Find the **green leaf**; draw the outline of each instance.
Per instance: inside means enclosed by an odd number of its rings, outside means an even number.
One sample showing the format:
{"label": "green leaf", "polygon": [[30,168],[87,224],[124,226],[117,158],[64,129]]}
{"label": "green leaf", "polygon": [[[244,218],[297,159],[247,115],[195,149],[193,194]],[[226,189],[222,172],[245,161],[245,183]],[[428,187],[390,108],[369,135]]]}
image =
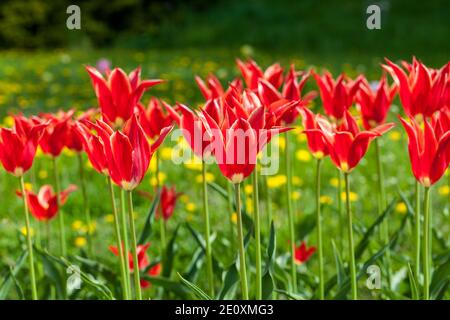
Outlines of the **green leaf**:
{"label": "green leaf", "polygon": [[[113,301],[114,297],[110,289],[104,284],[95,278],[91,274],[85,273],[80,267],[80,276],[83,281],[82,283],[87,285],[90,288],[95,290],[99,294],[99,298]],[[63,257],[57,257],[52,255],[45,250],[35,247],[36,252],[40,254],[41,256],[45,256],[49,261],[55,262],[66,268],[67,268],[73,265],[72,263]]]}
{"label": "green leaf", "polygon": [[229,298],[228,295],[233,288],[237,283],[239,279],[239,274],[236,265],[236,261],[229,266],[229,267],[224,273],[222,290],[221,288],[218,296],[218,300],[223,300]]}
{"label": "green leaf", "polygon": [[415,276],[411,267],[410,263],[408,263],[408,271],[410,286],[412,298],[414,300],[419,300],[420,295],[419,294],[418,284],[415,278]]}
{"label": "green leaf", "polygon": [[184,285],[191,290],[194,294],[196,296],[200,299],[205,300],[211,300],[213,299],[197,286],[189,281],[185,279],[178,273],[177,274],[178,276]]}
{"label": "green leaf", "polygon": [[270,268],[266,270],[266,271],[262,278],[262,299],[266,300],[267,299],[271,299],[272,297],[272,293],[275,287],[274,285],[274,281],[271,273]]}
{"label": "green leaf", "polygon": [[341,286],[347,277],[348,277],[346,273],[345,274],[345,269],[339,252],[334,241],[335,240],[332,240],[332,244],[334,255],[335,262],[337,273],[337,282],[338,288],[341,287]]}
{"label": "green leaf", "polygon": [[275,289],[274,291],[278,293],[282,294],[288,297],[289,299],[294,300],[306,300],[300,295],[289,292],[285,290]]}
{"label": "green leaf", "polygon": [[25,300],[25,296],[23,290],[14,273],[14,270],[11,266],[10,268],[10,274],[16,289],[17,295],[18,295],[20,300]]}
{"label": "green leaf", "polygon": [[180,298],[183,299],[187,299],[188,297],[188,292],[184,286],[178,282],[165,278],[161,277],[157,277],[151,276],[147,274],[141,274],[141,279],[148,281],[152,283],[152,285],[161,287],[168,291],[172,292]]}
{"label": "green leaf", "polygon": [[65,299],[66,297],[65,282],[62,277],[60,271],[56,265],[55,267],[55,261],[51,259],[46,255],[42,254],[38,251],[42,259],[44,270],[45,277],[49,280],[49,282],[53,284],[56,292],[57,299]]}
{"label": "green leaf", "polygon": [[181,224],[178,224],[174,231],[172,236],[166,248],[166,251],[164,256],[163,265],[163,271],[162,273],[163,277],[170,278],[170,275],[172,271],[174,258],[176,249],[175,241],[177,236],[180,225]]}
{"label": "green leaf", "polygon": [[313,231],[316,225],[316,219],[314,215],[312,214],[305,214],[300,220],[300,221],[296,227],[297,233],[299,237],[300,241],[301,240],[305,239],[307,235]]}
{"label": "green leaf", "polygon": [[202,248],[198,248],[195,252],[187,268],[187,270],[184,274],[184,276],[187,280],[192,281],[194,280],[197,274],[200,269],[202,260],[205,255],[205,253],[203,249]]}
{"label": "green leaf", "polygon": [[5,300],[11,287],[11,286],[14,282],[14,277],[16,276],[23,266],[25,261],[28,254],[28,251],[24,251],[19,257],[16,262],[12,270],[9,267],[5,278],[0,287],[0,300]]}
{"label": "green leaf", "polygon": [[430,296],[434,299],[438,299],[442,297],[445,293],[445,289],[449,286],[450,282],[450,256],[443,264],[436,268],[433,274],[432,279],[430,286]]}
{"label": "green leaf", "polygon": [[151,204],[148,215],[147,215],[144,226],[138,241],[138,244],[143,244],[147,242],[150,237],[152,233],[152,227],[156,210],[158,207],[160,196],[160,190],[158,190]]}
{"label": "green leaf", "polygon": [[383,213],[377,217],[377,218],[364,234],[362,238],[359,242],[355,250],[355,259],[359,259],[362,255],[367,247],[376,229],[383,221],[393,210],[395,205],[398,201],[397,199],[393,199]]}
{"label": "green leaf", "polygon": [[266,268],[266,273],[269,268],[270,268],[275,256],[276,242],[276,236],[274,223],[272,220],[270,228],[269,241],[267,249]]}

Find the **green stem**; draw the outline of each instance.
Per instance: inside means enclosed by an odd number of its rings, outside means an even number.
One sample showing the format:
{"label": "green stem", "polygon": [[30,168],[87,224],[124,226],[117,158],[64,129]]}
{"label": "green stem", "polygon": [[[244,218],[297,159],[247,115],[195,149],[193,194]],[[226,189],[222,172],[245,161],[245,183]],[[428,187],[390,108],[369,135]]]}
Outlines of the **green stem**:
{"label": "green stem", "polygon": [[357,286],[356,271],[354,251],[353,228],[352,215],[350,205],[350,193],[349,176],[349,172],[344,174],[345,181],[346,203],[346,207],[348,222],[348,235],[349,257],[350,273],[352,293],[352,299],[357,301]]}
{"label": "green stem", "polygon": [[205,236],[205,243],[207,274],[210,296],[214,298],[214,278],[212,260],[212,255],[210,239],[210,221],[208,203],[207,187],[206,174],[206,165],[204,160],[202,160],[202,189],[203,207],[203,211],[205,223],[204,225],[205,229],[204,228]]}
{"label": "green stem", "polygon": [[414,233],[415,255],[415,262],[414,264],[415,276],[418,281],[420,277],[420,271],[421,249],[421,241],[420,237],[421,233],[420,231],[421,223],[420,218],[421,220],[420,207],[420,184],[417,180],[415,186],[415,214],[414,218],[415,222],[414,229]]}
{"label": "green stem", "polygon": [[261,301],[262,297],[262,269],[261,264],[262,266],[261,257],[261,239],[260,220],[259,201],[258,178],[258,174],[256,168],[255,169],[252,176],[253,192],[253,207],[255,232],[255,236],[256,246],[255,244],[256,255],[255,259],[256,263],[256,299]]}
{"label": "green stem", "polygon": [[130,300],[132,297],[132,293],[130,277],[130,269],[128,253],[129,253],[128,234],[127,229],[128,231],[128,226],[126,217],[125,200],[125,191],[122,189],[120,189],[120,204],[121,214],[120,218],[122,227],[121,228],[121,233],[122,231],[121,237],[123,244],[123,251],[125,262],[125,270],[127,290],[129,295]]}
{"label": "green stem", "polygon": [[55,187],[55,191],[57,195],[57,205],[59,212],[58,216],[59,222],[60,244],[61,255],[65,257],[67,253],[66,244],[65,228],[64,219],[64,213],[60,205],[60,186],[58,170],[56,157],[52,157],[53,164],[54,178]]}
{"label": "green stem", "polygon": [[247,300],[249,299],[247,282],[246,263],[244,243],[243,232],[242,219],[241,206],[240,187],[240,183],[235,184],[235,199],[236,203],[237,221],[237,227],[239,246],[240,277],[241,283],[241,288],[243,300]]}
{"label": "green stem", "polygon": [[323,301],[325,297],[324,290],[324,270],[323,255],[322,232],[322,219],[321,215],[320,192],[320,187],[321,167],[321,163],[322,163],[321,159],[317,159],[316,180],[316,214],[317,236],[317,242],[319,262],[319,299]]}
{"label": "green stem", "polygon": [[24,180],[23,176],[19,176],[19,181],[22,194],[24,201],[24,211],[26,227],[26,237],[28,253],[28,257],[30,277],[31,282],[32,296],[33,301],[38,299],[37,292],[36,280],[34,264],[34,259],[32,242],[31,237],[30,219],[26,197],[26,192],[25,187]]}
{"label": "green stem", "polygon": [[[162,217],[162,213],[160,209],[160,204],[157,209],[157,211],[158,209],[160,214],[159,218],[160,222],[160,231],[161,251],[161,256],[163,256],[165,251],[166,243],[166,226],[164,218]],[[155,172],[156,186],[156,191],[157,193],[161,186],[160,180],[160,176],[159,171],[160,171],[159,164],[159,153],[157,150],[155,154],[156,168]]]}
{"label": "green stem", "polygon": [[132,196],[132,192],[131,190],[127,192],[128,208],[128,214],[130,228],[131,240],[131,250],[133,261],[133,266],[134,266],[133,270],[134,280],[135,298],[138,300],[142,300],[142,294],[140,284],[140,273],[138,261],[137,250],[137,244],[135,226],[133,209]]}
{"label": "green stem", "polygon": [[290,246],[291,269],[292,285],[293,293],[297,293],[297,279],[295,257],[295,244],[294,213],[293,213],[291,197],[292,193],[292,174],[290,154],[290,149],[288,135],[288,131],[285,134],[285,164],[286,168],[287,188],[287,196],[288,218],[289,224]]}
{"label": "green stem", "polygon": [[430,237],[430,208],[429,204],[430,198],[430,187],[425,187],[424,198],[424,214],[423,237],[423,272],[424,276],[423,293],[423,300],[429,300],[430,270],[430,257],[429,253],[430,249],[429,243]]}
{"label": "green stem", "polygon": [[119,216],[114,196],[113,184],[112,183],[111,178],[108,177],[107,179],[111,201],[112,209],[114,217],[114,222],[115,234],[117,242],[118,254],[120,266],[121,277],[121,281],[123,292],[123,297],[125,300],[129,300],[129,296],[128,285],[127,277],[125,269],[125,264],[127,263],[127,259],[125,256],[122,243],[120,231],[120,225]]}
{"label": "green stem", "polygon": [[89,206],[87,193],[85,181],[85,176],[83,162],[82,154],[78,153],[79,170],[80,180],[80,184],[83,200],[84,211],[87,228],[88,251],[91,257],[92,255],[93,257],[93,246],[91,232],[92,226],[90,210]]}
{"label": "green stem", "polygon": [[229,216],[229,224],[230,228],[229,233],[229,238],[231,247],[234,247],[235,240],[234,239],[234,232],[233,219],[232,219],[234,211],[233,202],[233,196],[232,185],[231,183],[227,181],[227,200]]}
{"label": "green stem", "polygon": [[342,189],[342,173],[338,168],[337,170],[338,181],[337,192],[338,213],[339,234],[339,238],[340,246],[341,250],[343,250],[344,244],[344,226],[343,211],[341,195]]}
{"label": "green stem", "polygon": [[[383,166],[382,168],[381,155],[380,148],[378,139],[375,139],[376,162],[377,166],[378,186],[378,215],[381,216],[386,207],[386,201],[384,181]],[[385,219],[382,226],[381,230],[382,234],[381,235],[384,243],[386,246],[389,242],[389,230],[388,221],[389,220]],[[386,253],[385,260],[387,267],[387,279],[388,285],[390,288],[391,282],[390,256],[390,250],[391,249],[387,248]]]}
{"label": "green stem", "polygon": [[270,230],[273,218],[272,215],[272,205],[271,200],[270,189],[268,185],[268,180],[267,175],[263,175],[263,180],[266,193],[265,197],[267,220],[267,230]]}

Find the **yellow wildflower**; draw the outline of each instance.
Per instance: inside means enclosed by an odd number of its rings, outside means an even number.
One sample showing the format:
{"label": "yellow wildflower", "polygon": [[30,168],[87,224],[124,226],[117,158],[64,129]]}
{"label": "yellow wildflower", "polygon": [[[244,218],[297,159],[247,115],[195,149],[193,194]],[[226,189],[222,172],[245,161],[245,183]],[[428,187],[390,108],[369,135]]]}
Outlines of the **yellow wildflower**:
{"label": "yellow wildflower", "polygon": [[297,176],[293,176],[292,179],[292,184],[295,186],[301,186],[303,184],[303,180],[299,177]]}
{"label": "yellow wildflower", "polygon": [[196,206],[195,203],[190,202],[186,204],[186,210],[189,212],[194,212],[196,210]]}
{"label": "yellow wildflower", "polygon": [[293,191],[291,194],[291,199],[295,201],[300,199],[301,195],[302,194],[298,191]]}
{"label": "yellow wildflower", "polygon": [[331,178],[329,182],[331,186],[336,187],[340,186],[339,185],[339,179],[337,178]]}
{"label": "yellow wildflower", "polygon": [[448,185],[444,185],[444,186],[439,187],[438,192],[441,196],[448,196],[450,193],[450,187]]}
{"label": "yellow wildflower", "polygon": [[298,149],[296,153],[296,158],[300,161],[305,162],[309,162],[311,159],[311,155],[308,150],[302,149]]}
{"label": "yellow wildflower", "polygon": [[39,169],[38,176],[41,179],[46,179],[48,176],[48,172],[46,170],[42,169],[40,171]]}
{"label": "yellow wildflower", "polygon": [[401,135],[399,131],[393,130],[395,131],[391,131],[388,135],[389,139],[393,141],[397,141],[401,139]]}
{"label": "yellow wildflower", "polygon": [[[358,195],[356,193],[352,192],[350,192],[349,197],[350,202],[354,202],[358,200]],[[342,201],[346,201],[346,194],[347,193],[343,192],[341,194],[341,199]]]}
{"label": "yellow wildflower", "polygon": [[161,148],[159,153],[161,157],[161,159],[166,160],[171,160],[172,158],[172,148],[168,147],[165,147]]}
{"label": "yellow wildflower", "polygon": [[72,224],[71,226],[74,231],[78,231],[78,230],[82,229],[83,225],[83,222],[80,220],[75,220]]}
{"label": "yellow wildflower", "polygon": [[331,205],[333,201],[333,199],[329,196],[325,195],[321,195],[323,196],[320,196],[320,203],[328,205]]}
{"label": "yellow wildflower", "polygon": [[251,185],[245,185],[244,190],[246,194],[252,194],[253,190],[253,186]]}
{"label": "yellow wildflower", "polygon": [[74,241],[74,245],[79,248],[84,247],[86,245],[87,241],[85,237],[79,236],[80,237],[76,237]]}
{"label": "yellow wildflower", "polygon": [[[21,227],[20,232],[25,236],[27,236],[27,230],[26,226],[22,226],[24,227]],[[34,229],[32,228],[30,228],[30,234],[32,238],[34,235]]]}
{"label": "yellow wildflower", "polygon": [[[212,173],[208,172],[207,172],[205,176],[206,182],[213,182],[215,180],[215,176]],[[196,176],[196,182],[198,183],[202,183],[203,181],[203,177],[201,174]]]}
{"label": "yellow wildflower", "polygon": [[282,185],[286,184],[287,179],[285,175],[274,175],[276,176],[268,177],[267,182],[269,188],[277,188],[282,186]]}
{"label": "yellow wildflower", "polygon": [[108,214],[104,216],[104,218],[105,222],[109,223],[113,223],[114,221],[114,215],[112,214]]}
{"label": "yellow wildflower", "polygon": [[234,211],[231,216],[231,220],[233,223],[237,223],[237,215]]}
{"label": "yellow wildflower", "polygon": [[405,214],[407,211],[407,207],[405,203],[404,202],[400,202],[396,205],[395,210],[396,212],[401,214]]}

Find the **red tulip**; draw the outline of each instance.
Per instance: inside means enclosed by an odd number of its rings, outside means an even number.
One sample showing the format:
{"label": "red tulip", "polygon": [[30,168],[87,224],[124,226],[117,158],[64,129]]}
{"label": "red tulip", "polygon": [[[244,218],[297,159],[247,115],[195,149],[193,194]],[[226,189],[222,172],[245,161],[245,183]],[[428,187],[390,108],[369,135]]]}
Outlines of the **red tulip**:
{"label": "red tulip", "polygon": [[196,76],[195,80],[202,94],[206,100],[218,98],[222,97],[224,93],[224,91],[223,87],[217,77],[213,75],[209,75],[205,83],[200,77]]}
{"label": "red tulip", "polygon": [[[106,148],[110,148],[109,137],[113,134],[113,130],[104,122],[98,119],[96,124],[87,121],[81,122],[76,122],[76,128],[75,132],[80,138],[83,144],[83,148],[87,155],[90,162],[95,170],[100,173],[105,175],[109,175],[109,168],[108,166],[111,152],[107,153]],[[98,133],[94,134],[93,129]],[[108,142],[106,144],[102,141]]]}
{"label": "red tulip", "polygon": [[40,140],[39,144],[43,152],[53,157],[58,157],[66,145],[70,131],[70,127],[69,122],[75,110],[70,110],[68,113],[60,112],[56,115],[52,114],[41,114],[40,117],[46,121],[48,121],[48,125],[44,128],[43,134]]}
{"label": "red tulip", "polygon": [[255,92],[258,88],[258,83],[259,79],[263,79],[267,81],[276,88],[280,87],[283,81],[283,70],[281,66],[277,63],[270,66],[263,72],[256,62],[250,59],[245,63],[238,59],[237,58],[236,62],[240,70],[245,82],[247,87]]}
{"label": "red tulip", "polygon": [[[26,200],[32,214],[38,221],[44,221],[46,222],[54,218],[58,212],[58,202],[57,195],[55,194],[51,185],[43,185],[39,191],[37,195],[31,191],[27,190],[26,193]],[[60,191],[59,198],[59,202],[61,206],[66,202],[69,194],[78,189],[75,185],[69,185],[69,187],[61,192]],[[17,194],[22,197],[22,193],[17,190]]]}
{"label": "red tulip", "polygon": [[[177,104],[177,109],[181,112],[181,116],[171,107],[167,105],[166,106],[173,118],[177,123],[182,131],[182,133],[195,155],[201,158],[208,157],[210,153],[208,149],[211,141],[208,135],[204,124],[193,110],[182,104]],[[223,118],[223,111],[218,99],[207,100],[204,109],[216,121],[220,123]]]}
{"label": "red tulip", "polygon": [[78,116],[75,121],[71,119],[68,120],[68,131],[66,137],[66,147],[78,153],[82,151],[83,151],[83,140],[81,135],[80,137],[77,127],[77,121],[82,121],[91,119],[92,116],[96,113],[96,109],[90,109]]}
{"label": "red tulip", "polygon": [[147,108],[140,104],[138,106],[140,113],[139,121],[146,134],[148,138],[153,139],[160,135],[161,130],[173,124],[173,117],[168,113],[164,112],[160,101],[156,98],[151,98],[148,104]]}
{"label": "red tulip", "polygon": [[[211,138],[211,151],[214,155],[221,171],[223,175],[235,184],[242,182],[247,177],[251,174],[255,166],[257,154],[261,151],[274,135],[290,130],[292,128],[274,127],[265,130],[265,110],[262,105],[253,110],[249,115],[245,114],[241,115],[235,114],[236,118],[230,118],[222,123],[222,127],[206,112],[202,109],[201,118]],[[228,113],[229,116],[233,113]]]}
{"label": "red tulip", "polygon": [[[164,185],[161,190],[160,199],[160,206],[162,214],[163,219],[166,221],[172,216],[176,205],[177,199],[179,196],[181,194],[176,192],[175,186],[168,188]],[[159,211],[157,211],[157,215],[159,215]]]}
{"label": "red tulip", "polygon": [[369,145],[372,140],[377,137],[380,136],[394,126],[392,123],[384,124],[368,131],[360,131],[355,120],[347,110],[340,126],[333,130],[320,122],[321,130],[314,131],[322,134],[327,144],[331,159],[338,169],[348,174],[360,161],[367,151]]}
{"label": "red tulip", "polygon": [[313,246],[307,247],[305,241],[302,241],[300,245],[301,246],[296,247],[295,250],[295,262],[300,265],[304,263],[309,260],[316,250],[316,247]]}
{"label": "red tulip", "polygon": [[12,129],[4,128],[0,128],[0,160],[5,170],[18,177],[22,176],[26,172],[31,168],[36,152],[39,140],[42,134],[42,131],[45,125],[37,124],[39,122],[31,119],[27,119],[21,116],[15,116],[15,124]]}
{"label": "red tulip", "polygon": [[106,146],[105,149],[107,155],[109,171],[110,176],[115,183],[127,191],[132,190],[138,186],[146,174],[151,158],[153,154],[163,141],[173,127],[167,127],[162,130],[160,135],[154,143],[150,146],[143,130],[137,119],[137,115],[133,115],[125,127],[124,132],[119,131],[113,132],[108,142],[105,137],[102,142]]}
{"label": "red tulip", "polygon": [[386,119],[388,111],[397,92],[397,88],[395,84],[389,87],[385,76],[383,75],[376,89],[374,91],[364,76],[363,78],[362,76],[359,90],[356,96],[357,104],[359,105],[364,127],[367,131],[384,123]]}
{"label": "red tulip", "polygon": [[323,130],[322,128],[329,132],[332,131],[332,126],[325,117],[319,114],[315,115],[312,111],[304,107],[301,111],[303,115],[303,126],[305,130],[303,131],[307,137],[308,146],[312,154],[315,158],[320,159],[328,155],[329,151],[326,141],[322,133],[318,132]]}
{"label": "red tulip", "polygon": [[[140,272],[148,268],[150,264],[149,262],[149,258],[146,252],[151,243],[143,245],[138,245],[137,248],[138,265]],[[147,273],[152,276],[156,276],[160,274],[161,270],[161,266],[159,262],[149,269]],[[130,251],[128,254],[128,259],[130,271],[134,272],[134,265],[132,255]],[[147,288],[152,284],[145,280],[140,280],[140,284],[142,288]],[[115,246],[109,246],[109,250],[115,255],[118,256],[118,248]]]}
{"label": "red tulip", "polygon": [[122,126],[132,115],[136,106],[146,89],[163,82],[163,80],[145,80],[141,81],[140,77],[141,69],[137,68],[128,75],[120,68],[114,68],[107,76],[106,80],[101,73],[93,67],[87,65],[86,69],[90,75],[102,114],[104,121],[114,124],[114,126]]}
{"label": "red tulip", "polygon": [[342,74],[335,81],[330,73],[327,71],[321,76],[314,72],[312,72],[320,91],[320,94],[325,113],[334,121],[340,122],[344,118],[346,110],[348,110],[354,102],[356,93],[359,87],[360,79],[353,81]]}
{"label": "red tulip", "polygon": [[423,130],[413,117],[409,122],[400,117],[400,119],[408,135],[409,139],[408,149],[413,173],[416,179],[424,186],[429,187],[438,181],[444,173],[450,162],[450,132],[448,129],[445,133],[441,132],[439,136],[437,127],[433,127],[425,118]]}
{"label": "red tulip", "polygon": [[434,70],[426,67],[425,65],[414,58],[412,65],[404,64],[407,69],[407,73],[397,65],[386,58],[387,65],[382,66],[389,72],[399,88],[399,94],[405,113],[410,117],[420,116],[425,117],[431,117],[433,113],[445,106],[446,102],[446,89],[449,77],[450,69],[450,62],[439,70]]}

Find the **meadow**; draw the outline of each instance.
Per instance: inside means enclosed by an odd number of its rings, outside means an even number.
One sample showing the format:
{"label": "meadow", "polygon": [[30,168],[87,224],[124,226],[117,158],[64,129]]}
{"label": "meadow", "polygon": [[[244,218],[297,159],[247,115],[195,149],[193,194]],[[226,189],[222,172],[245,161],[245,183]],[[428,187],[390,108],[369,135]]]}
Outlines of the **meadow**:
{"label": "meadow", "polygon": [[[107,50],[5,51],[0,53],[0,115],[5,128],[13,125],[12,115],[22,112],[26,115],[70,109],[85,110],[98,104],[84,65],[94,65],[101,59],[107,59],[128,72],[140,65],[144,78],[160,78],[168,81],[149,89],[141,100],[146,103],[151,96],[161,97],[170,104],[180,102],[197,109],[204,101],[194,79],[195,74],[204,78],[212,72],[225,84],[239,74],[234,58],[251,56],[264,68],[276,61],[286,68],[292,63],[301,70],[326,68],[336,75],[342,72],[353,78],[362,72],[371,80],[380,79],[383,57],[354,54],[344,56],[273,53],[269,54],[247,45],[238,49],[178,50]],[[413,262],[414,180],[407,152],[407,136],[397,118],[403,109],[397,96],[390,110],[388,119],[397,125],[378,140],[381,147],[388,207],[381,216],[377,213],[375,147],[371,145],[368,152],[352,174],[350,199],[353,211],[359,295],[360,299],[412,299],[414,289],[410,266]],[[93,223],[87,226],[83,213],[83,197],[80,189],[71,194],[62,208],[64,212],[68,255],[60,258],[56,222],[52,221],[48,232],[42,223],[32,220],[39,299],[121,299],[119,267],[107,246],[115,244],[112,212],[105,178],[95,172],[83,152],[82,161],[85,170],[88,199]],[[173,216],[167,221],[166,246],[162,251],[159,223],[154,216],[155,177],[156,163],[152,160],[148,173],[134,195],[134,210],[138,238],[143,237],[151,244],[148,250],[151,267],[162,262],[163,268],[159,275],[144,276],[152,285],[143,290],[144,298],[157,299],[206,298],[207,280],[204,275],[205,263],[202,205],[202,169],[199,163],[174,164],[170,158],[174,143],[167,139],[159,149],[161,185],[175,186],[180,193]],[[279,172],[260,180],[260,192],[263,265],[270,269],[270,277],[263,278],[263,296],[270,299],[317,299],[318,277],[317,252],[307,261],[297,266],[298,290],[293,293],[289,268],[289,234],[286,207],[286,178],[284,161],[280,161]],[[17,179],[2,170],[0,189],[0,299],[19,299],[31,296],[25,256],[25,236],[22,209],[23,203],[15,192],[19,187]],[[236,268],[235,213],[228,200],[228,182],[214,165],[209,165],[207,174],[214,275],[217,298],[241,298]],[[321,196],[320,200],[323,216],[324,272],[327,299],[346,299],[351,296],[347,269],[346,217],[338,212],[338,199],[345,200],[344,189],[338,190],[337,170],[327,158],[323,163]],[[297,246],[304,240],[310,247],[317,244],[314,195],[315,191],[315,161],[308,149],[305,135],[301,134],[301,120],[294,123],[295,129],[289,133],[293,148],[292,165],[293,171],[291,197],[293,203]],[[450,178],[448,168],[446,174],[432,189],[432,227],[433,276],[431,282],[431,297],[435,299],[449,299],[450,269]],[[254,297],[255,266],[253,262],[255,243],[252,237],[252,204],[254,191],[249,178],[242,187],[244,219],[244,228],[248,241],[247,253],[250,297]],[[54,183],[51,159],[38,151],[33,167],[24,177],[27,187],[37,191],[41,185]],[[65,149],[59,159],[61,188],[80,183],[77,153]],[[69,265],[80,266],[82,280],[81,289],[66,290],[66,284],[72,273],[66,270]],[[369,266],[378,266],[381,271],[381,288],[369,289],[365,283],[371,274]],[[389,244],[385,246],[380,229],[385,220],[389,226]],[[271,142],[279,145],[281,152],[285,149],[285,137],[281,136]],[[322,108],[320,98],[316,98],[311,108],[317,112]],[[438,67],[447,62],[438,57],[429,64]],[[318,89],[311,78],[306,85],[306,91]],[[387,274],[386,263],[389,253],[390,269]],[[409,61],[411,57],[391,57]]]}

